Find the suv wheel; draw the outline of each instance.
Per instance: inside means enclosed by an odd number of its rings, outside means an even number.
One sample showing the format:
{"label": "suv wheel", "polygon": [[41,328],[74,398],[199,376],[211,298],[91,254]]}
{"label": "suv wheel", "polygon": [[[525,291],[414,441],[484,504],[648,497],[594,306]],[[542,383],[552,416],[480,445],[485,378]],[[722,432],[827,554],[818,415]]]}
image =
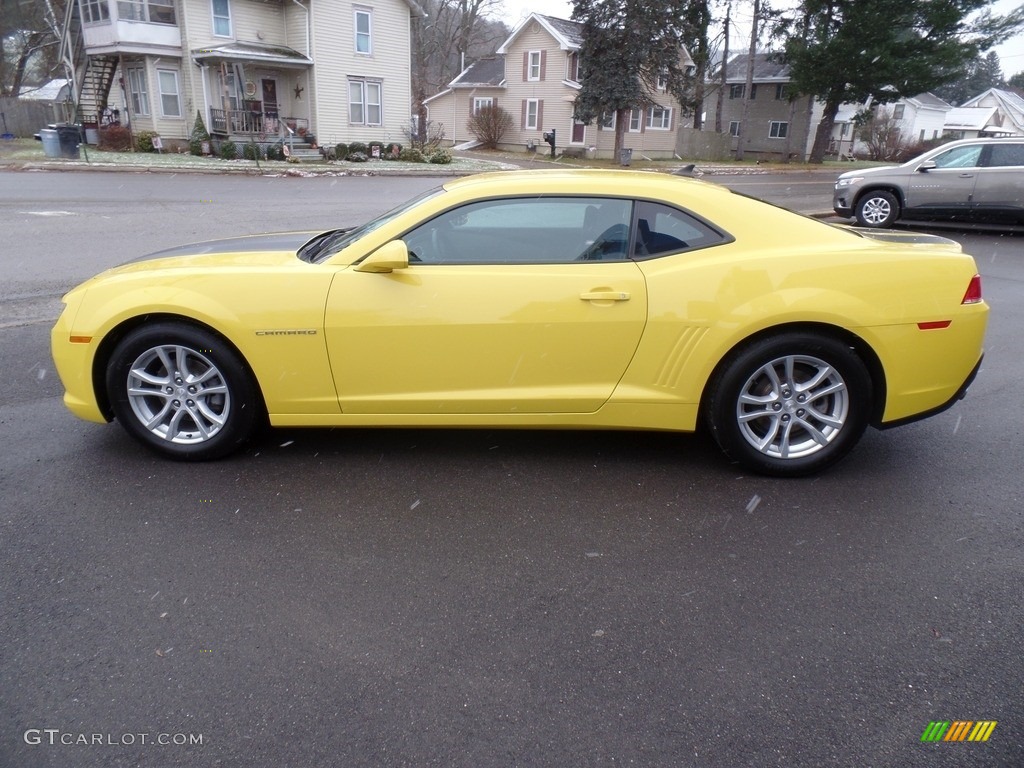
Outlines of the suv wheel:
{"label": "suv wheel", "polygon": [[900,208],[898,200],[892,193],[883,190],[869,191],[859,198],[855,207],[855,216],[857,221],[861,226],[871,228],[882,228],[891,226],[898,217]]}

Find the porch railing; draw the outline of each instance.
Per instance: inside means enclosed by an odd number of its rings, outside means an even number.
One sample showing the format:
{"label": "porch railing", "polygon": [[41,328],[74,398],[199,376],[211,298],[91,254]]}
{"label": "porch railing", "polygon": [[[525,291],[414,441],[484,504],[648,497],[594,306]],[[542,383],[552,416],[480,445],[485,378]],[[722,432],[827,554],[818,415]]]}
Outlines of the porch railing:
{"label": "porch railing", "polygon": [[285,117],[259,110],[219,109],[211,109],[211,133],[226,135],[251,135],[267,139],[280,136],[285,133],[285,125],[301,136],[308,132],[308,120],[303,118]]}

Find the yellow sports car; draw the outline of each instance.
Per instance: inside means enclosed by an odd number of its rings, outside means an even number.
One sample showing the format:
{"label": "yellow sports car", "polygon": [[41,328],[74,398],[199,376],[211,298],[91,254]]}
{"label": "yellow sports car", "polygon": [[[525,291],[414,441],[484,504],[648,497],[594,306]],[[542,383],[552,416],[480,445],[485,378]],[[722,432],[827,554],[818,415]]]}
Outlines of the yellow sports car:
{"label": "yellow sports car", "polygon": [[843,457],[868,426],[889,427],[939,412],[963,396],[980,365],[987,313],[974,260],[951,241],[923,234],[863,232],[824,224],[697,180],[656,173],[558,170],[488,174],[452,181],[359,227],[324,232],[252,236],[174,249],[105,272],[69,292],[52,336],[53,353],[71,412],[93,422],[117,420],[137,439],[171,458],[193,460],[217,458],[238,449],[260,426],[389,426],[643,429],[691,431],[704,424],[727,454],[750,470],[784,477],[816,472]]}

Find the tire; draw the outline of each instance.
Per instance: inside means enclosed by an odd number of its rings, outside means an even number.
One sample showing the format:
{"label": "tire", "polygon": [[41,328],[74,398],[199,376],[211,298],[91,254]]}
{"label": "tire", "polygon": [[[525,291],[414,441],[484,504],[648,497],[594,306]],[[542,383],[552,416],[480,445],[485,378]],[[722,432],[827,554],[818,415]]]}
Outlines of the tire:
{"label": "tire", "polygon": [[744,467],[758,473],[780,477],[792,477],[817,473],[841,459],[856,445],[868,424],[872,398],[871,379],[863,362],[849,346],[830,337],[806,333],[790,333],[760,340],[738,349],[713,378],[706,401],[705,420],[721,450]]}
{"label": "tire", "polygon": [[136,328],[117,344],[105,368],[107,393],[116,418],[130,435],[162,455],[176,460],[199,461],[219,458],[234,452],[250,438],[263,417],[262,402],[252,375],[236,351],[221,338],[208,331],[182,323],[162,322]]}
{"label": "tire", "polygon": [[896,220],[900,213],[900,205],[895,195],[883,190],[874,190],[864,194],[857,200],[854,213],[857,221],[860,226],[871,228],[881,228],[890,227]]}

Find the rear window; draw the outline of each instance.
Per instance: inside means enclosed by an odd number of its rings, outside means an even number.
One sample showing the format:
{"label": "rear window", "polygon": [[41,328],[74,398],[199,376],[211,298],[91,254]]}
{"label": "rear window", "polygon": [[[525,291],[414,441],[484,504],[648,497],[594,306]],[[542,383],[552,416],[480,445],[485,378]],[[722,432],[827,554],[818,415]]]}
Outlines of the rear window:
{"label": "rear window", "polygon": [[991,150],[987,166],[992,167],[1024,166],[1024,143],[1019,143],[1015,144],[996,144],[991,146]]}

